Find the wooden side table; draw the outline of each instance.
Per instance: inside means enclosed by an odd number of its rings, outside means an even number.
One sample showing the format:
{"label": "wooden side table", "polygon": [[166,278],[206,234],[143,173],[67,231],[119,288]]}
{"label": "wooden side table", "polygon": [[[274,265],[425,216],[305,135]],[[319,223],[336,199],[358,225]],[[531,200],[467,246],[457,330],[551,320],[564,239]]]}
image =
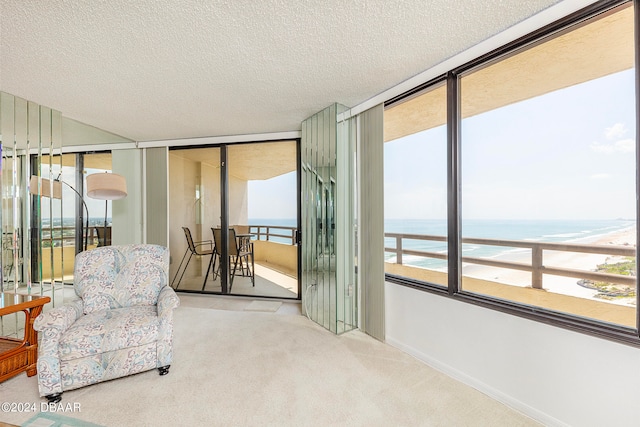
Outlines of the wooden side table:
{"label": "wooden side table", "polygon": [[1,382],[26,370],[28,377],[36,375],[37,349],[38,343],[37,332],[33,328],[33,324],[36,318],[42,311],[44,304],[50,302],[50,297],[45,296],[27,295],[8,292],[0,293],[0,316],[23,311],[25,316],[24,338],[20,339],[5,337],[0,337],[0,382]]}

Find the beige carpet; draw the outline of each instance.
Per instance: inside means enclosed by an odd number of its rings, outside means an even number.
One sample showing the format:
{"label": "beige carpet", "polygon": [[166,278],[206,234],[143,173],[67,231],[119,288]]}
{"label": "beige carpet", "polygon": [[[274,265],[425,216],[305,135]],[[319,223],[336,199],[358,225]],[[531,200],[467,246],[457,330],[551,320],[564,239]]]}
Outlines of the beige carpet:
{"label": "beige carpet", "polygon": [[272,301],[254,300],[243,309],[246,311],[254,311],[271,312],[275,312],[279,309],[282,304],[280,301]]}
{"label": "beige carpet", "polygon": [[[163,378],[153,371],[64,393],[62,403],[78,403],[81,412],[60,414],[108,426],[412,426],[532,426],[536,423],[477,391],[452,379],[394,348],[379,342],[358,331],[336,336],[300,315],[187,307],[192,298],[185,298],[175,315],[175,354],[170,373]],[[29,378],[23,374],[0,384],[2,401],[35,402],[40,406],[36,377]],[[34,413],[0,413],[0,421],[19,424],[32,417]]]}

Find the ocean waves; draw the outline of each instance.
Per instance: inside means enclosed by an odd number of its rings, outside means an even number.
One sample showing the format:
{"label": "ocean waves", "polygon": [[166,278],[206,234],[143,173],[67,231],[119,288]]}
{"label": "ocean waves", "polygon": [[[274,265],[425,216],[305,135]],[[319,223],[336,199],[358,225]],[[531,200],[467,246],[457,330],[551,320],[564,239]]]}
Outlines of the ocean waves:
{"label": "ocean waves", "polygon": [[[467,220],[462,223],[462,238],[474,238],[532,242],[567,243],[588,243],[601,239],[605,236],[635,227],[635,220],[561,220],[557,221],[545,220]],[[447,229],[445,220],[385,220],[385,233],[415,234],[445,236]],[[531,251],[530,249],[488,245],[462,243],[461,250],[463,257],[487,258],[498,258],[507,255],[520,255]],[[447,253],[447,243],[415,239],[402,239],[403,250],[443,253]],[[403,264],[427,268],[438,269],[446,267],[447,261],[415,255],[403,255],[402,260]],[[395,263],[396,255],[391,251],[385,254],[385,261]],[[395,239],[387,238],[384,246],[392,249],[395,245]]]}

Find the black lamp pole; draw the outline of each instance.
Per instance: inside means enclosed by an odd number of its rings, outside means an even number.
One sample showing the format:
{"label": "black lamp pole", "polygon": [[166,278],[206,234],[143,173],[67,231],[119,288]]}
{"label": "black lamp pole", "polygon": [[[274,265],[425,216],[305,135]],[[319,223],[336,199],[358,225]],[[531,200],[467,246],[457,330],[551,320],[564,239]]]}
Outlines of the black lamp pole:
{"label": "black lamp pole", "polygon": [[105,200],[105,217],[104,221],[103,238],[103,246],[107,246],[107,225],[108,205],[108,200]]}
{"label": "black lamp pole", "polygon": [[56,177],[56,180],[66,185],[73,190],[75,194],[79,197],[84,207],[86,214],[85,219],[84,232],[84,236],[83,251],[86,251],[88,243],[88,237],[89,225],[88,227],[89,215],[88,208],[81,194],[74,188],[69,184],[63,181]]}

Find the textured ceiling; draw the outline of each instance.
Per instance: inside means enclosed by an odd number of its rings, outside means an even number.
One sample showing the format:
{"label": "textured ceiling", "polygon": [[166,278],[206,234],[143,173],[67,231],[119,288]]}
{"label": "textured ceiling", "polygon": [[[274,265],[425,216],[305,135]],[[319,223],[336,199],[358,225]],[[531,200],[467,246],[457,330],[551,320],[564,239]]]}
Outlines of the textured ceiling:
{"label": "textured ceiling", "polygon": [[[545,42],[528,48],[524,51],[462,76],[460,89],[462,94],[461,115],[465,118],[564,88],[596,79],[634,67],[634,44],[632,35],[634,31],[634,10],[629,2],[607,13],[574,27],[571,31],[548,37]],[[444,84],[385,109],[385,142],[446,124],[446,86]]]}
{"label": "textured ceiling", "polygon": [[0,5],[0,89],[61,111],[64,116],[138,141],[275,132],[299,130],[301,121],[334,102],[352,107],[515,24],[559,0],[419,0],[405,1],[371,0],[338,1],[248,0],[121,0],[99,1],[75,0],[1,0]]}

